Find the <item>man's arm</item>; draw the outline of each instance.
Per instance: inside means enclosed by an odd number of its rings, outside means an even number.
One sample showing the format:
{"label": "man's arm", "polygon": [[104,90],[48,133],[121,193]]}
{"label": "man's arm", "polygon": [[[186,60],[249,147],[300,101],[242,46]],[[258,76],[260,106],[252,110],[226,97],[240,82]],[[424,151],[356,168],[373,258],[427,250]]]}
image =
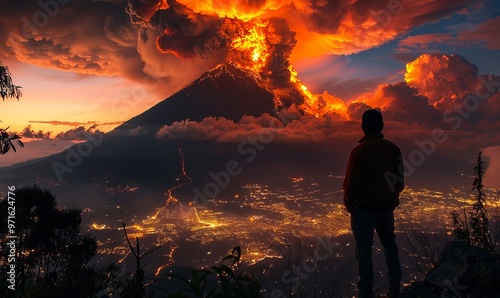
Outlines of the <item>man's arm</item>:
{"label": "man's arm", "polygon": [[397,154],[397,159],[395,163],[395,167],[396,169],[394,174],[394,178],[392,188],[392,192],[394,203],[394,208],[398,206],[399,206],[400,202],[399,196],[402,191],[404,188],[404,163],[401,151],[400,151],[398,147]]}
{"label": "man's arm", "polygon": [[403,158],[401,152],[399,148],[394,151],[394,155],[389,168],[384,174],[384,177],[389,187],[393,197],[398,201],[399,194],[404,188],[404,167]]}
{"label": "man's arm", "polygon": [[360,174],[359,158],[354,150],[350,153],[350,157],[347,164],[345,177],[343,185],[344,193],[343,201],[344,205],[349,213],[353,213],[355,206],[355,202],[357,195],[359,191],[359,184],[361,179]]}
{"label": "man's arm", "polygon": [[404,182],[404,164],[403,157],[401,152],[398,147],[398,161],[397,174],[399,178],[397,182],[396,181],[395,189],[398,194],[403,191],[405,185]]}

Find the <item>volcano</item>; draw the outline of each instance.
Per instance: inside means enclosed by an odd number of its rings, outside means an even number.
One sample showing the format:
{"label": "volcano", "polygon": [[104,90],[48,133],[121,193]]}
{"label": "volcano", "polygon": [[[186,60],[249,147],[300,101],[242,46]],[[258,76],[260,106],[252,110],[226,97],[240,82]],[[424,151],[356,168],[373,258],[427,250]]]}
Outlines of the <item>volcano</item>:
{"label": "volcano", "polygon": [[[58,195],[63,206],[75,206],[82,209],[100,204],[119,205],[133,204],[147,200],[153,205],[165,199],[167,191],[186,181],[187,177],[181,173],[186,171],[193,183],[189,187],[179,188],[176,192],[185,192],[187,200],[191,200],[193,187],[202,185],[211,180],[209,173],[224,169],[228,161],[242,159],[237,143],[226,143],[203,140],[189,140],[157,138],[156,134],[162,126],[185,120],[200,121],[207,117],[223,117],[236,122],[244,116],[276,115],[276,95],[265,88],[265,84],[255,73],[240,68],[232,63],[219,66],[207,72],[175,94],[102,136],[102,140],[95,140],[75,145],[55,155],[2,169],[0,180],[3,184],[21,186],[35,183],[48,188]],[[292,168],[303,162],[310,166],[307,152],[311,152],[311,144],[270,144],[267,149],[259,153],[259,159],[246,168],[244,174],[234,178],[235,185],[244,181],[254,181],[254,177],[272,173],[273,168],[279,172],[293,173]],[[289,103],[303,101],[296,91],[288,95]],[[278,102],[282,106],[286,97],[282,96]]]}
{"label": "volcano", "polygon": [[164,125],[169,125],[174,122],[189,119],[193,121],[200,121],[207,117],[223,117],[230,120],[237,121],[246,115],[257,117],[265,113],[275,113],[274,94],[260,86],[259,77],[251,71],[242,69],[231,62],[217,67],[207,72],[175,94],[141,114],[127,121],[115,130],[121,131],[140,126],[150,131],[156,131]]}

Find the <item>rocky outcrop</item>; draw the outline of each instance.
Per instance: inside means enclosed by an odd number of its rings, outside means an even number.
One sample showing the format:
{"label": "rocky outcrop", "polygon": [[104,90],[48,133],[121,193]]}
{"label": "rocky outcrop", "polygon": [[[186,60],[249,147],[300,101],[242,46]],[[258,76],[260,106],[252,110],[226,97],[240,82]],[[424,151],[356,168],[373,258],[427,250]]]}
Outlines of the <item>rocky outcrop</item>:
{"label": "rocky outcrop", "polygon": [[489,252],[481,248],[470,245],[463,242],[453,241],[445,247],[435,268],[428,273],[423,281],[415,282],[404,290],[403,297],[448,297],[452,298],[459,297],[500,297],[500,254]]}

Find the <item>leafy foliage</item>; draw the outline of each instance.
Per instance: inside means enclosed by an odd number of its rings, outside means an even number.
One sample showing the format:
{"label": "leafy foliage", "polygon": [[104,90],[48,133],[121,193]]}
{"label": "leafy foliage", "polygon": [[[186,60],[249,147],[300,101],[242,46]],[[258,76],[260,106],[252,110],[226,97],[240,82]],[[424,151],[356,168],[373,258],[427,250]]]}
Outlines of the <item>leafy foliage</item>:
{"label": "leafy foliage", "polygon": [[493,250],[493,243],[491,237],[488,218],[485,206],[486,204],[486,196],[484,192],[483,180],[484,178],[484,162],[482,159],[482,152],[479,152],[477,156],[477,161],[474,170],[474,178],[471,190],[476,191],[476,201],[473,205],[472,211],[466,211],[464,208],[464,214],[463,218],[456,212],[452,212],[451,217],[454,229],[453,234],[456,238],[456,240],[465,242],[469,244],[482,247],[488,250]]}
{"label": "leafy foliage", "polygon": [[6,97],[7,98],[14,98],[14,97],[18,99],[22,96],[21,87],[13,84],[11,74],[8,67],[0,63],[0,95],[4,101]]}
{"label": "leafy foliage", "polygon": [[[0,95],[4,101],[6,97],[7,98],[15,98],[19,99],[22,95],[20,86],[17,86],[12,83],[12,78],[8,67],[3,65],[0,60]],[[8,132],[8,128],[4,129],[0,129],[0,154],[4,154],[8,152],[11,147],[15,153],[16,149],[13,140],[17,143],[19,147],[24,147],[24,145],[20,138],[17,134],[12,134]]]}
{"label": "leafy foliage", "polygon": [[16,148],[13,141],[17,143],[19,147],[24,147],[24,143],[20,140],[20,136],[16,134],[13,134],[7,131],[8,127],[7,129],[0,129],[0,154],[4,154],[6,153],[12,148],[14,152],[16,152]]}
{"label": "leafy foliage", "polygon": [[[99,279],[94,271],[86,266],[97,250],[97,241],[88,234],[82,234],[80,230],[81,218],[81,211],[77,209],[62,210],[58,208],[55,198],[49,190],[42,189],[35,185],[18,189],[14,192],[15,204],[15,225],[14,234],[17,238],[15,256],[16,271],[15,276],[17,294],[29,297],[42,297],[40,293],[46,293],[53,297],[64,297],[64,293],[80,289],[74,297],[91,297],[96,289],[90,286],[95,284],[88,281]],[[9,248],[2,244],[0,252],[0,294],[4,294],[9,262],[6,261],[9,255]],[[2,217],[0,231],[0,242],[7,243],[10,239],[6,230],[7,224],[7,217]],[[4,199],[0,204],[0,214],[7,214],[7,209],[12,206]]]}
{"label": "leafy foliage", "polygon": [[189,280],[179,275],[173,274],[166,275],[180,280],[187,288],[170,296],[172,298],[195,297],[212,297],[216,298],[223,297],[261,297],[260,291],[261,287],[256,278],[247,272],[239,273],[240,266],[241,248],[238,246],[233,249],[231,253],[224,258],[219,266],[212,266],[210,270],[199,270],[193,269],[191,277]]}

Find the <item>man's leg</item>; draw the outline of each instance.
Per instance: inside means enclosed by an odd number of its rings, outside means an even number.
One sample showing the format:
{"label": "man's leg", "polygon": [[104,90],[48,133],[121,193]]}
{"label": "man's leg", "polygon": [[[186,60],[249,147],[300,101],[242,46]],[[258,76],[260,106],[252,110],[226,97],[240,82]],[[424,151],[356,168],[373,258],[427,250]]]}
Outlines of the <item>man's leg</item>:
{"label": "man's leg", "polygon": [[373,274],[372,251],[374,232],[374,222],[373,213],[369,211],[357,208],[351,215],[351,225],[356,244],[355,252],[358,263],[358,267],[359,279],[357,284],[359,291],[359,297],[362,298],[368,297],[373,298]]}
{"label": "man's leg", "polygon": [[389,297],[396,297],[400,295],[401,273],[400,261],[399,260],[398,247],[395,240],[396,237],[394,233],[394,217],[392,211],[387,213],[381,213],[375,227],[380,240],[383,247],[388,271]]}

